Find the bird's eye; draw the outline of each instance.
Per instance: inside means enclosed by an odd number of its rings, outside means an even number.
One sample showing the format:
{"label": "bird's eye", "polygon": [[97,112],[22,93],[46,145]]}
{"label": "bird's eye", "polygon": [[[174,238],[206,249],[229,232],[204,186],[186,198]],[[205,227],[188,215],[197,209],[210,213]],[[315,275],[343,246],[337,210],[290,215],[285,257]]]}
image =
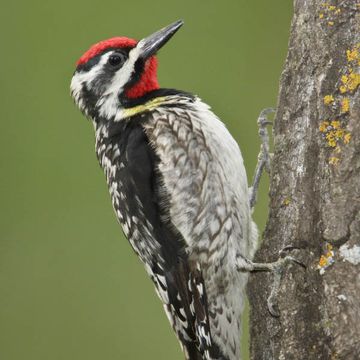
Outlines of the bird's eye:
{"label": "bird's eye", "polygon": [[108,62],[111,66],[117,66],[121,64],[123,60],[123,57],[119,54],[113,54],[109,57]]}

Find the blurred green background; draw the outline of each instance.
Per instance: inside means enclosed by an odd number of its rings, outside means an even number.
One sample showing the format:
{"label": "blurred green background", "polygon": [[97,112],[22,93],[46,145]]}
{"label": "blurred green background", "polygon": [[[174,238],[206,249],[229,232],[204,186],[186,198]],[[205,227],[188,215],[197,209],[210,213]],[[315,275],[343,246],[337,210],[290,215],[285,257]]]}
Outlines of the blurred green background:
{"label": "blurred green background", "polygon": [[[279,77],[286,54],[288,32],[292,10],[291,1],[280,0],[182,1],[69,1],[20,1],[2,2],[0,27],[1,53],[0,190],[0,360],[100,360],[135,359],[179,360],[183,357],[151,284],[138,260],[122,235],[113,213],[103,175],[95,158],[93,129],[74,105],[69,95],[69,85],[76,60],[92,43],[120,34],[141,38],[181,17],[186,24],[159,54],[159,78],[162,86],[183,89],[200,95],[224,121],[241,146],[250,177],[253,172],[259,147],[256,119],[261,109],[276,104]],[[267,183],[265,179],[255,217],[262,230],[265,222],[267,207]],[[249,355],[245,345],[245,359]]]}

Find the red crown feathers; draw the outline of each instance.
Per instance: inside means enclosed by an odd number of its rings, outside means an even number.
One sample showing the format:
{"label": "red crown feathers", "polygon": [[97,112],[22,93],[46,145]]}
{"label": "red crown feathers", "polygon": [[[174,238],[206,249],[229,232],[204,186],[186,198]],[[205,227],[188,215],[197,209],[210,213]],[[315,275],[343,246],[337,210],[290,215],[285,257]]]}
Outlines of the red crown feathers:
{"label": "red crown feathers", "polygon": [[137,42],[136,40],[125,37],[116,37],[101,41],[95,44],[88,50],[83,54],[77,62],[77,65],[81,65],[84,64],[94,57],[98,55],[104,51],[109,48],[131,48],[136,46]]}

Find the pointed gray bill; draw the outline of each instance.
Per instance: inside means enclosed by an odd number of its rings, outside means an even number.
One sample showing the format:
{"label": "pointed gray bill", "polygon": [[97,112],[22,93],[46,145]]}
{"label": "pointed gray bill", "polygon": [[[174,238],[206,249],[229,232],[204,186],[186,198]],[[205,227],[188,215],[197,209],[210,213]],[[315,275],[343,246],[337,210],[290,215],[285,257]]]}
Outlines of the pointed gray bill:
{"label": "pointed gray bill", "polygon": [[183,20],[179,20],[145,38],[140,41],[137,46],[140,51],[139,57],[143,58],[144,60],[155,54],[161,47],[165,45],[184,23]]}

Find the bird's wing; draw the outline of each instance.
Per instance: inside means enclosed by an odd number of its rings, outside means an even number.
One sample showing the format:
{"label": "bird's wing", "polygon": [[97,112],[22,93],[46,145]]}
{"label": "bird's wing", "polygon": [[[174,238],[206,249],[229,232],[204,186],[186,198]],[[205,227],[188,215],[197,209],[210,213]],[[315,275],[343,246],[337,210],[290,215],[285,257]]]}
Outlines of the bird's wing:
{"label": "bird's wing", "polygon": [[[171,197],[168,190],[164,188],[162,176],[158,169],[160,159],[156,154],[143,128],[132,120],[126,129],[121,130],[127,132],[127,136],[119,136],[118,146],[120,155],[113,181],[108,181],[111,189],[111,183],[116,184],[120,199],[125,200],[113,205],[123,227],[125,233],[136,252],[144,262],[147,271],[154,282],[158,293],[164,304],[164,308],[189,360],[212,359],[210,355],[212,346],[204,281],[199,264],[190,261],[186,248],[187,244],[181,234],[172,223],[169,211]],[[111,140],[116,144],[117,139],[115,135]]]}

